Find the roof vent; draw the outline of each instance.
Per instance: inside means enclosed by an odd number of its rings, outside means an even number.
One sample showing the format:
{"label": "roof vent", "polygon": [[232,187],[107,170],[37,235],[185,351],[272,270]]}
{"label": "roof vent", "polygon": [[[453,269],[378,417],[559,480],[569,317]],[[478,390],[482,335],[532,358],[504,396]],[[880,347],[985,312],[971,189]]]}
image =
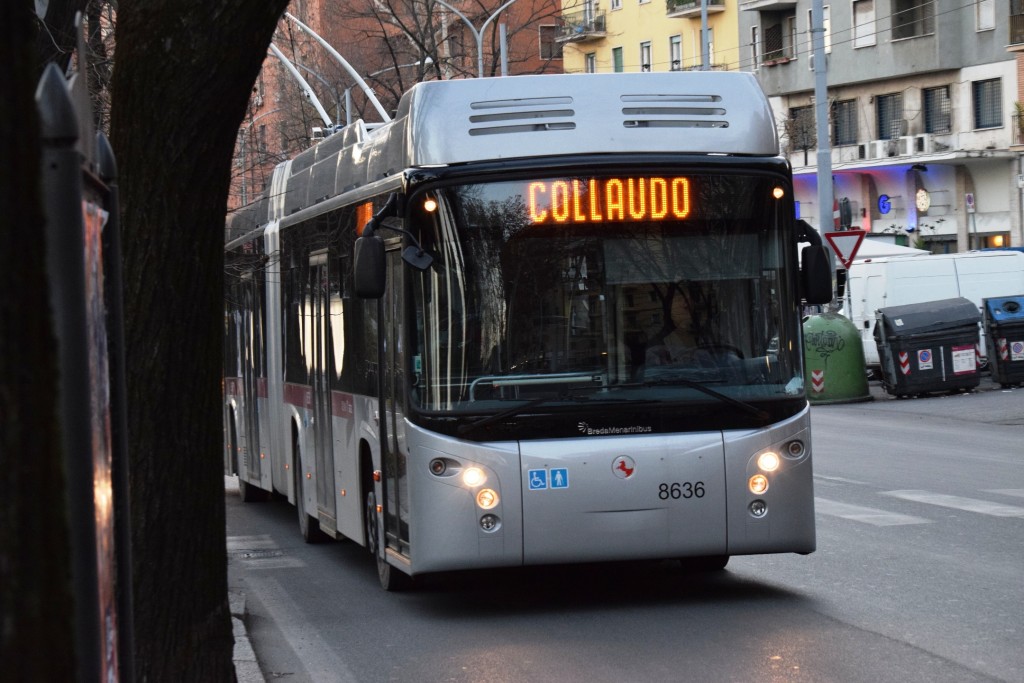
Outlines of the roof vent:
{"label": "roof vent", "polygon": [[623,126],[627,128],[727,128],[729,124],[724,107],[714,105],[721,102],[721,96],[714,95],[648,94],[646,95],[624,95],[620,98],[622,102]]}
{"label": "roof vent", "polygon": [[512,99],[475,102],[471,103],[470,108],[479,112],[469,116],[469,135],[473,136],[557,130],[568,130],[575,129],[576,125],[573,119],[575,112],[570,106],[573,102],[573,98],[568,96],[554,97]]}

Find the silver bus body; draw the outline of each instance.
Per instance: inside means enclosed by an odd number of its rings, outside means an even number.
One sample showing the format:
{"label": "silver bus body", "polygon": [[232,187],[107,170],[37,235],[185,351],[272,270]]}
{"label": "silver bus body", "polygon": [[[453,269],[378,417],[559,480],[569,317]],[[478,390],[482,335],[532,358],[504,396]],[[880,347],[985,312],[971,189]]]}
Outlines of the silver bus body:
{"label": "silver bus body", "polygon": [[[427,188],[441,197],[456,180],[469,189],[499,187],[504,164],[520,178],[536,167],[539,178],[582,177],[579,159],[606,176],[625,163],[638,178],[647,158],[667,177],[676,163],[688,174],[740,174],[745,164],[776,170],[790,209],[793,199],[770,108],[754,78],[747,73],[690,72],[665,74],[556,75],[418,83],[403,97],[394,121],[374,128],[357,121],[277,168],[265,197],[233,214],[225,234],[228,277],[225,372],[225,465],[250,490],[277,491],[305,510],[322,533],[371,545],[374,523],[382,535],[379,559],[407,574],[474,568],[635,559],[709,557],[782,552],[809,553],[815,549],[810,423],[803,388],[794,242],[760,264],[735,265],[735,272],[705,275],[710,291],[724,291],[770,265],[779,281],[770,290],[784,310],[783,350],[742,354],[729,362],[742,371],[781,363],[789,372],[775,383],[787,407],[780,419],[744,418],[743,392],[726,399],[694,391],[674,414],[659,406],[648,423],[641,407],[618,421],[616,403],[593,413],[565,404],[568,426],[549,414],[532,430],[531,411],[508,418],[518,425],[487,434],[483,396],[530,396],[535,383],[557,383],[558,400],[567,400],[574,371],[466,376],[460,399],[440,399],[452,371],[435,369],[443,354],[421,346],[442,343],[450,356],[455,343],[433,319],[436,309],[420,301],[438,285],[394,265],[379,319],[373,303],[354,299],[343,290],[347,253],[335,253],[334,237],[297,238],[312,226],[354,225],[356,205],[381,202],[392,193],[419,202]],[[617,389],[636,391],[640,406],[661,401],[650,378],[626,382],[627,349],[603,352],[592,382],[602,397]],[[634,243],[605,244],[602,271],[609,294],[591,295],[593,303],[628,296],[638,275],[612,258]],[[768,450],[779,455],[777,471],[762,473],[757,458]],[[623,306],[599,324],[622,327],[631,313]],[[736,301],[774,309],[763,295],[741,294]],[[318,293],[308,284],[320,277],[341,278]],[[751,492],[753,476],[767,474],[768,491]],[[484,476],[483,484],[467,484],[462,477],[472,467]],[[369,493],[382,513],[367,526]],[[559,345],[574,344],[577,327],[567,326]],[[494,492],[495,506],[481,507],[480,490]],[[789,230],[792,215],[768,219]],[[680,244],[705,245],[680,232]],[[461,419],[459,430],[433,427]],[[548,365],[567,361],[552,350]],[[447,195],[455,208],[460,197],[454,189]],[[403,244],[393,233],[389,249]]]}

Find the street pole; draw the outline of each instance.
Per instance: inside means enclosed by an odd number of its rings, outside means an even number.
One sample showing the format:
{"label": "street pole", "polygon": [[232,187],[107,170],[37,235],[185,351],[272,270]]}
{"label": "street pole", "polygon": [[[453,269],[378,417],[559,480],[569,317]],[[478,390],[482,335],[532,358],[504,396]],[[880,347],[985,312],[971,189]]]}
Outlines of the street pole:
{"label": "street pole", "polygon": [[833,193],[831,159],[831,149],[828,122],[827,67],[824,46],[823,0],[812,0],[812,26],[811,30],[815,80],[815,103],[817,146],[817,191],[819,207],[819,232],[823,233],[831,229],[833,222]]}
{"label": "street pole", "polygon": [[476,41],[477,49],[478,77],[483,77],[483,33],[490,22],[496,18],[498,14],[517,0],[509,0],[490,15],[478,31],[467,17],[459,10],[443,0],[433,0],[455,13],[468,26]]}
{"label": "street pole", "polygon": [[710,57],[709,52],[709,34],[707,8],[707,0],[701,0],[701,70],[705,71],[710,69],[709,62]]}

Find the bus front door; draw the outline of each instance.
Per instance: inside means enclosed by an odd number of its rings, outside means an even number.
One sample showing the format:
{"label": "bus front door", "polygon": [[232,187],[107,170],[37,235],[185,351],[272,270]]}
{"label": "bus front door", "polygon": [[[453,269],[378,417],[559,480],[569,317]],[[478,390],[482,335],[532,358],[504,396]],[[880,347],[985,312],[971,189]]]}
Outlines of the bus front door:
{"label": "bus front door", "polygon": [[[381,441],[384,481],[384,525],[386,546],[405,556],[409,556],[409,512],[407,482],[407,455],[404,425],[405,368],[405,350],[402,313],[405,268],[399,248],[393,248],[387,254],[387,277],[388,285],[382,304],[381,324],[383,335],[382,357],[383,363],[383,392],[381,400],[386,432]],[[396,240],[394,247],[400,247],[400,241]]]}

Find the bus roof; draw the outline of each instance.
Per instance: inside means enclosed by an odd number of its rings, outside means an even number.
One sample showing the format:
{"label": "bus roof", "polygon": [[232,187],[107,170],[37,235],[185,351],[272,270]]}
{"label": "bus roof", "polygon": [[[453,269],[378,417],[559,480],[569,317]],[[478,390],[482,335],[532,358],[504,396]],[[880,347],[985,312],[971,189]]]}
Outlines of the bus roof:
{"label": "bus roof", "polygon": [[778,134],[768,101],[752,74],[745,72],[686,71],[661,73],[567,74],[418,82],[402,97],[394,121],[372,128],[358,120],[275,169],[274,202],[265,198],[233,214],[227,237],[230,241],[275,218],[282,218],[333,197],[410,168],[449,165],[485,161],[600,153],[687,153],[778,157]]}

